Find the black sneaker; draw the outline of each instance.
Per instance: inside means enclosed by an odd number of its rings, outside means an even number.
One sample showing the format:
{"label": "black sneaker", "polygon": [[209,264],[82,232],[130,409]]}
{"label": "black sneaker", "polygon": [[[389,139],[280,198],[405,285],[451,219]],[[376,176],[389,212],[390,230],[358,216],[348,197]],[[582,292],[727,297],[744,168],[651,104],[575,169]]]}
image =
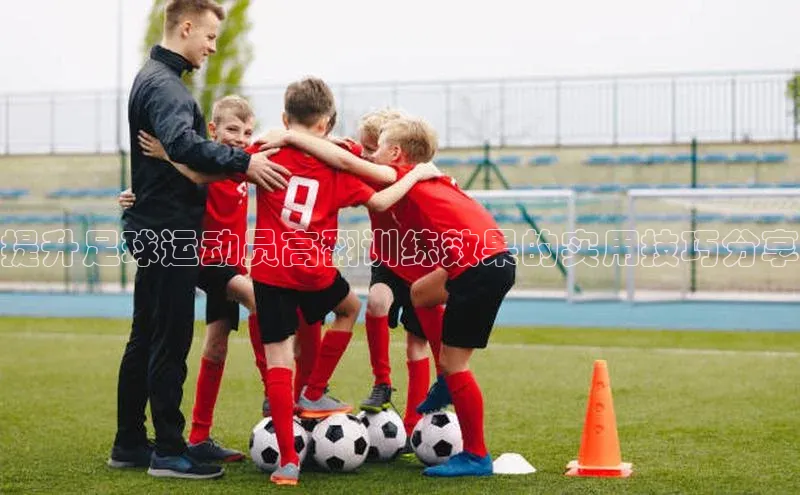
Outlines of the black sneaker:
{"label": "black sneaker", "polygon": [[224,447],[211,438],[209,438],[204,441],[197,444],[188,444],[188,452],[192,458],[200,462],[235,462],[242,461],[245,457],[242,452]]}
{"label": "black sneaker", "polygon": [[154,453],[151,460],[148,474],[155,477],[163,477],[189,479],[212,479],[221,477],[224,473],[224,469],[220,466],[212,464],[202,464],[193,459],[190,455],[186,454],[178,456],[159,456]]}
{"label": "black sneaker", "polygon": [[262,405],[262,417],[270,417],[271,415],[271,410],[269,400],[268,398],[264,398]]}
{"label": "black sneaker", "polygon": [[393,389],[390,384],[375,384],[368,398],[361,402],[360,409],[367,412],[376,413],[386,410],[391,406],[391,396]]}
{"label": "black sneaker", "polygon": [[143,468],[149,466],[154,447],[154,443],[149,440],[146,444],[133,448],[124,448],[118,445],[114,445],[109,458],[107,461],[107,465],[112,468]]}

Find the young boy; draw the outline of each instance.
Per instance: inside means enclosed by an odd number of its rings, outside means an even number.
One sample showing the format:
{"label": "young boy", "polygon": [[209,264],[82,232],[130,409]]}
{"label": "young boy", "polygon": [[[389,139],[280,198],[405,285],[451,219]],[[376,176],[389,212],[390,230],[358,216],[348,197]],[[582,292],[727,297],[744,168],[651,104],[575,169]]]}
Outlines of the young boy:
{"label": "young boy", "polygon": [[[292,174],[286,191],[258,191],[257,227],[252,271],[259,321],[268,364],[268,392],[281,458],[281,467],[270,476],[273,483],[295,485],[299,478],[299,462],[293,440],[292,342],[297,326],[297,307],[309,322],[319,321],[331,310],[336,315],[333,325],[324,335],[319,357],[297,404],[300,417],[321,418],[337,412],[348,412],[353,408],[325,394],[328,382],[349,342],[361,304],[332,262],[332,250],[338,234],[338,213],[341,208],[364,204],[371,210],[386,210],[418,181],[437,176],[436,167],[418,167],[393,186],[378,193],[354,176],[331,169],[317,159],[289,146],[271,157],[273,161],[286,167]],[[284,126],[295,132],[320,137],[327,135],[330,120],[335,113],[333,95],[329,87],[319,79],[309,78],[289,85],[285,93]]]}
{"label": "young boy", "polygon": [[[366,331],[372,368],[375,381],[370,396],[361,403],[361,409],[370,412],[377,412],[390,406],[392,388],[389,355],[389,327],[395,328],[398,320],[394,315],[402,309],[402,321],[407,333],[406,351],[408,375],[408,385],[404,425],[409,436],[421,416],[416,409],[423,400],[430,384],[430,373],[427,349],[429,341],[437,371],[440,372],[439,355],[441,336],[442,306],[422,307],[415,311],[411,303],[410,284],[434,270],[430,265],[411,263],[400,259],[404,250],[409,251],[415,248],[412,236],[401,228],[391,211],[381,213],[370,212],[373,241],[370,254],[372,261],[370,286],[366,314]],[[359,124],[359,138],[364,150],[364,158],[371,161],[376,150],[381,127],[391,121],[404,118],[403,113],[385,108],[363,116]],[[418,145],[398,156],[394,161],[385,164],[395,167],[409,166],[430,161],[436,150],[436,142],[419,135]]]}
{"label": "young boy", "polygon": [[[423,474],[431,476],[483,476],[492,474],[492,462],[485,445],[483,419],[484,411],[481,391],[468,365],[473,349],[486,347],[500,305],[515,281],[515,263],[507,249],[505,239],[490,213],[459,189],[451,178],[442,178],[417,184],[394,208],[395,217],[404,228],[418,232],[428,231],[436,236],[431,245],[433,256],[442,270],[438,269],[425,277],[438,277],[441,272],[446,274],[445,288],[448,295],[444,318],[440,359],[448,394],[435,394],[427,405],[433,409],[444,407],[451,396],[461,427],[465,450],[440,465],[426,468]],[[432,129],[424,122],[417,120],[393,120],[382,127],[377,150],[372,156],[376,163],[393,163],[411,144],[409,137],[424,129],[423,133],[433,135]],[[365,167],[361,161],[325,143],[294,133],[264,137],[265,147],[288,143],[313,153],[332,165],[361,175]],[[403,171],[398,169],[397,177],[402,177]]]}
{"label": "young boy", "polygon": [[[441,362],[447,387],[461,425],[464,450],[443,464],[425,469],[424,474],[431,476],[476,476],[492,474],[492,462],[485,445],[483,418],[484,414],[482,393],[467,363],[476,348],[485,348],[501,303],[515,281],[515,262],[507,249],[505,238],[490,213],[456,186],[451,179],[441,178],[419,184],[395,206],[395,213],[400,222],[411,230],[432,232],[438,238],[433,242],[434,256],[447,274],[446,290],[448,295],[443,324]],[[423,121],[410,119],[406,121],[392,121],[382,127],[378,149],[373,156],[377,164],[392,163],[413,145],[414,137],[421,129],[430,128]],[[429,407],[433,410],[448,405],[431,403]]]}
{"label": "young boy", "polygon": [[[249,335],[264,388],[263,416],[270,416],[267,394],[266,362],[255,310],[255,301],[251,280],[246,277],[247,271],[245,267],[248,196],[248,184],[238,177],[212,176],[196,172],[181,164],[171,163],[184,175],[197,184],[208,184],[200,258],[202,266],[198,286],[207,293],[206,314],[207,327],[198,376],[189,439],[189,451],[196,460],[229,462],[242,460],[245,456],[240,452],[222,447],[210,437],[214,411],[224,369],[230,332],[238,329],[240,303],[249,310]],[[255,115],[246,99],[234,95],[225,97],[215,102],[208,128],[210,138],[220,143],[244,149],[251,141]],[[306,362],[313,366],[321,330],[321,324],[306,325],[304,321],[299,343]],[[169,157],[158,139],[140,131],[138,139],[145,155],[169,161]],[[120,195],[119,202],[124,207],[131,207],[136,197],[128,190]]]}

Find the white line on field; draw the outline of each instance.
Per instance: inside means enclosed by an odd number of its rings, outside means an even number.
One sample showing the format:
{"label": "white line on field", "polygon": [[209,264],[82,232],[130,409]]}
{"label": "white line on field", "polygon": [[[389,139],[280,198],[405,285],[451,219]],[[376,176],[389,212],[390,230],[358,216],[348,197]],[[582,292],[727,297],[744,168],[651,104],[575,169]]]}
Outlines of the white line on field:
{"label": "white line on field", "polygon": [[[501,349],[551,351],[566,351],[599,353],[608,352],[624,352],[633,350],[658,354],[721,356],[745,356],[779,358],[800,358],[800,352],[788,351],[732,350],[679,348],[657,348],[610,346],[556,345],[544,344],[528,344],[490,343],[488,350]],[[113,334],[91,334],[51,332],[0,332],[0,338],[9,337],[25,339],[60,340],[110,340],[124,342],[129,338],[125,335]],[[249,339],[243,337],[235,336],[231,340],[238,344],[249,343]],[[360,340],[353,340],[350,345],[361,347],[366,347],[366,341]],[[401,342],[394,342],[390,346],[400,348],[406,345]],[[202,333],[196,332],[195,340],[202,341]]]}

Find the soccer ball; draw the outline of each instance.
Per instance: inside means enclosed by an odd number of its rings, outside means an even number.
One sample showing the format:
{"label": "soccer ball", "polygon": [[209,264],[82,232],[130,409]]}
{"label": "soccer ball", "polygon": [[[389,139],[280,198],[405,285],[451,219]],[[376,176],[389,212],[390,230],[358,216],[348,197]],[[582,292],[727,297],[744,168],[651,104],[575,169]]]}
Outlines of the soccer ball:
{"label": "soccer ball", "polygon": [[353,471],[362,465],[366,459],[369,447],[369,439],[367,429],[356,416],[339,413],[328,417],[316,425],[312,433],[314,448],[313,456],[317,463],[323,468],[329,471],[342,472]]}
{"label": "soccer ball", "polygon": [[370,446],[369,445],[367,460],[390,461],[396,458],[399,453],[405,445],[407,437],[403,423],[399,415],[395,411],[387,410],[372,414],[361,412],[358,417],[367,429]]}
{"label": "soccer ball", "polygon": [[435,412],[424,416],[419,421],[412,432],[411,445],[420,461],[427,465],[436,465],[447,461],[451,456],[463,451],[463,444],[459,422],[456,415],[451,412]]}
{"label": "soccer ball", "polygon": [[[271,417],[263,418],[253,429],[249,441],[249,449],[251,457],[256,465],[262,470],[268,472],[274,472],[280,465],[280,453],[274,426]],[[294,445],[300,459],[301,464],[306,455],[309,442],[309,435],[301,425],[299,421],[295,418],[293,422]]]}

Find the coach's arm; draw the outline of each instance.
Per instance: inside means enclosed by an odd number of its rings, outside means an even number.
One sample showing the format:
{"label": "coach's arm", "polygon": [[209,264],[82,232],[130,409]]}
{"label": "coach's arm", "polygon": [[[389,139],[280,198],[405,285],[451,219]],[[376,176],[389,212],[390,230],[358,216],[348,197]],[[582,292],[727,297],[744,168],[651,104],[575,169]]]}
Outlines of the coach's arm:
{"label": "coach's arm", "polygon": [[194,101],[179,94],[166,85],[153,89],[146,101],[146,112],[156,137],[163,145],[167,153],[173,161],[185,164],[190,168],[199,172],[210,174],[246,173],[251,156],[242,150],[214,142],[203,137],[194,130]]}

